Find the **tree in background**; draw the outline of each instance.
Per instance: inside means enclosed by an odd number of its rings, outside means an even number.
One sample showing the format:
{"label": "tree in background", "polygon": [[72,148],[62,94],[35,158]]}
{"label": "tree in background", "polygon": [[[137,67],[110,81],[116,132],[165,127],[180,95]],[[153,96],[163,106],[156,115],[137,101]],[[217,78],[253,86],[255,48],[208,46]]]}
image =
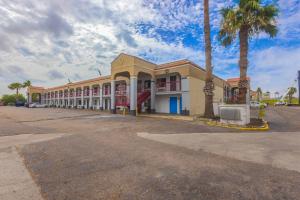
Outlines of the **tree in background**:
{"label": "tree in background", "polygon": [[24,87],[23,86],[21,83],[15,82],[13,84],[12,82],[9,86],[8,84],[8,88],[12,90],[16,90],[16,95],[19,95],[19,90]]}
{"label": "tree in background", "polygon": [[24,102],[26,101],[25,97],[21,94],[13,94],[11,95],[3,95],[1,99],[1,100],[4,104],[5,105],[15,105],[15,104],[17,101]]}
{"label": "tree in background", "polygon": [[279,92],[277,90],[275,93],[275,99],[279,99]]}
{"label": "tree in background", "polygon": [[287,96],[288,94],[288,101],[290,105],[292,103],[292,99],[293,95],[297,92],[297,89],[294,87],[293,87],[289,88],[289,90]]}
{"label": "tree in background", "polygon": [[246,99],[247,89],[249,84],[247,79],[248,59],[248,47],[249,39],[255,35],[257,35],[263,31],[271,37],[275,37],[278,31],[276,24],[276,18],[278,15],[278,8],[274,5],[261,5],[261,0],[240,0],[237,7],[230,7],[222,9],[221,13],[222,17],[221,28],[219,34],[219,40],[221,41],[222,45],[226,47],[232,44],[238,34],[240,46],[240,51],[239,66],[240,70],[239,93],[239,104],[246,104]]}
{"label": "tree in background", "polygon": [[257,100],[258,102],[262,100],[262,89],[259,87],[258,86],[256,93],[257,91]]}
{"label": "tree in background", "polygon": [[213,104],[213,93],[214,87],[212,69],[212,63],[211,48],[212,50],[211,43],[210,28],[209,9],[209,0],[204,0],[204,23],[205,43],[205,52],[206,72],[205,85],[204,89],[205,97],[205,111],[204,116],[207,118],[212,118],[214,117]]}

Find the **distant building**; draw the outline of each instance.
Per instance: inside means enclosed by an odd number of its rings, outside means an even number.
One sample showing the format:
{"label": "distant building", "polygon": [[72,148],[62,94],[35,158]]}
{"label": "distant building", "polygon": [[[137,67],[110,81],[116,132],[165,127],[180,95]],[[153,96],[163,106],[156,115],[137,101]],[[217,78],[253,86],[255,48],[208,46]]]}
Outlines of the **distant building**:
{"label": "distant building", "polygon": [[269,91],[265,93],[264,92],[262,96],[262,100],[270,100],[271,98],[271,93]]}
{"label": "distant building", "polygon": [[251,101],[257,101],[258,99],[258,93],[256,91],[250,90],[250,97]]}
{"label": "distant building", "polygon": [[[230,100],[229,101],[233,103],[237,103],[238,99],[239,92],[238,88],[238,84],[240,80],[240,78],[230,78],[232,79],[227,79],[227,83],[228,83],[230,87],[230,91],[228,96],[230,96]],[[249,86],[247,93],[247,95],[246,100],[248,104],[250,100],[250,79],[251,78],[247,77],[248,82],[249,82],[248,86]]]}

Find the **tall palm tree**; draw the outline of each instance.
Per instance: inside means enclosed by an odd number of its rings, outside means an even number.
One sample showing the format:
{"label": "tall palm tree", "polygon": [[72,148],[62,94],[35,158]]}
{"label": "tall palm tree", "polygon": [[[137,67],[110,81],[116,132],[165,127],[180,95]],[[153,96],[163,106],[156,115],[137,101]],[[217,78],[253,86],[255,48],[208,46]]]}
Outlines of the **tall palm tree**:
{"label": "tall palm tree", "polygon": [[290,89],[289,87],[288,96],[288,100],[290,104],[292,103],[292,99],[293,95],[297,92],[297,89],[295,87],[291,87]]}
{"label": "tall palm tree", "polygon": [[249,40],[252,36],[257,35],[263,31],[271,37],[276,37],[278,30],[276,26],[276,18],[278,15],[278,8],[274,5],[261,5],[261,0],[240,0],[240,1],[237,7],[230,7],[222,9],[221,13],[222,17],[221,28],[219,34],[219,39],[224,47],[231,45],[238,35],[239,39],[240,47],[240,51],[239,66],[240,70],[239,93],[239,103],[244,104],[246,103],[246,99],[247,89],[249,85],[247,78],[248,60],[248,46]]}
{"label": "tall palm tree", "polygon": [[259,86],[257,89],[257,101],[261,101],[262,94],[262,90]]}
{"label": "tall palm tree", "polygon": [[204,0],[204,23],[205,43],[205,54],[206,72],[206,76],[204,89],[205,97],[205,111],[204,116],[207,118],[212,118],[214,117],[213,106],[213,93],[214,87],[212,69],[212,63],[211,48],[212,50],[211,43],[210,28],[209,9],[209,0]]}
{"label": "tall palm tree", "polygon": [[12,90],[16,90],[16,94],[18,97],[19,93],[19,90],[24,86],[20,83],[16,82],[14,83],[10,83],[12,84],[8,85],[8,88]]}

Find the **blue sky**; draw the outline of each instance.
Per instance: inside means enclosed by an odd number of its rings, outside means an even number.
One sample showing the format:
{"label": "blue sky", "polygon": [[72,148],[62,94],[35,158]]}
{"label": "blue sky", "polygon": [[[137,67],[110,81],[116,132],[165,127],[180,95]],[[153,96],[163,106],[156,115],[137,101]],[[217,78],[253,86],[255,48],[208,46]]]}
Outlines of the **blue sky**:
{"label": "blue sky", "polygon": [[[110,63],[116,56],[122,52],[135,55],[156,63],[161,63],[186,58],[204,67],[203,16],[202,0],[70,0],[66,1],[56,0],[47,1],[35,0],[0,0],[0,14],[1,18],[0,27],[0,95],[11,92],[6,88],[10,82],[17,81],[21,82],[27,79],[31,80],[34,85],[53,86],[66,83],[68,78],[74,81],[96,77],[98,68],[105,74],[110,74]],[[274,3],[280,8],[280,14],[277,19],[279,32],[276,38],[269,39],[264,33],[256,36],[250,41],[249,64],[249,73],[253,90],[260,86],[265,91],[282,92],[291,85],[296,76],[296,72],[300,69],[300,0],[262,0],[263,4]],[[239,76],[238,64],[238,42],[227,48],[222,47],[217,39],[220,23],[220,8],[236,4],[237,0],[210,0],[214,73],[225,79]]]}

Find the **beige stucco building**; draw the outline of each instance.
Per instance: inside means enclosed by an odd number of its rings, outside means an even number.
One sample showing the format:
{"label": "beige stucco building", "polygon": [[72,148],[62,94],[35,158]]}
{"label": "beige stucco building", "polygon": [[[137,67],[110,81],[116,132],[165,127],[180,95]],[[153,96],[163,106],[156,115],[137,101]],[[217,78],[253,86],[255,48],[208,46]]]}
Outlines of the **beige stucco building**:
{"label": "beige stucco building", "polygon": [[[56,87],[48,88],[38,87],[32,86],[28,88],[28,97],[29,103],[32,103],[32,94],[38,94],[40,103],[47,104],[48,106],[74,108],[109,110],[114,113],[120,109],[127,108],[134,116],[137,112],[151,112],[190,115],[201,115],[204,113],[205,97],[203,90],[205,82],[205,70],[187,59],[158,65],[147,61],[137,57],[125,54],[120,54],[111,64],[111,75],[67,84]],[[221,103],[230,98],[230,85],[224,80],[216,76],[214,78],[215,89],[214,94],[214,103]]]}

